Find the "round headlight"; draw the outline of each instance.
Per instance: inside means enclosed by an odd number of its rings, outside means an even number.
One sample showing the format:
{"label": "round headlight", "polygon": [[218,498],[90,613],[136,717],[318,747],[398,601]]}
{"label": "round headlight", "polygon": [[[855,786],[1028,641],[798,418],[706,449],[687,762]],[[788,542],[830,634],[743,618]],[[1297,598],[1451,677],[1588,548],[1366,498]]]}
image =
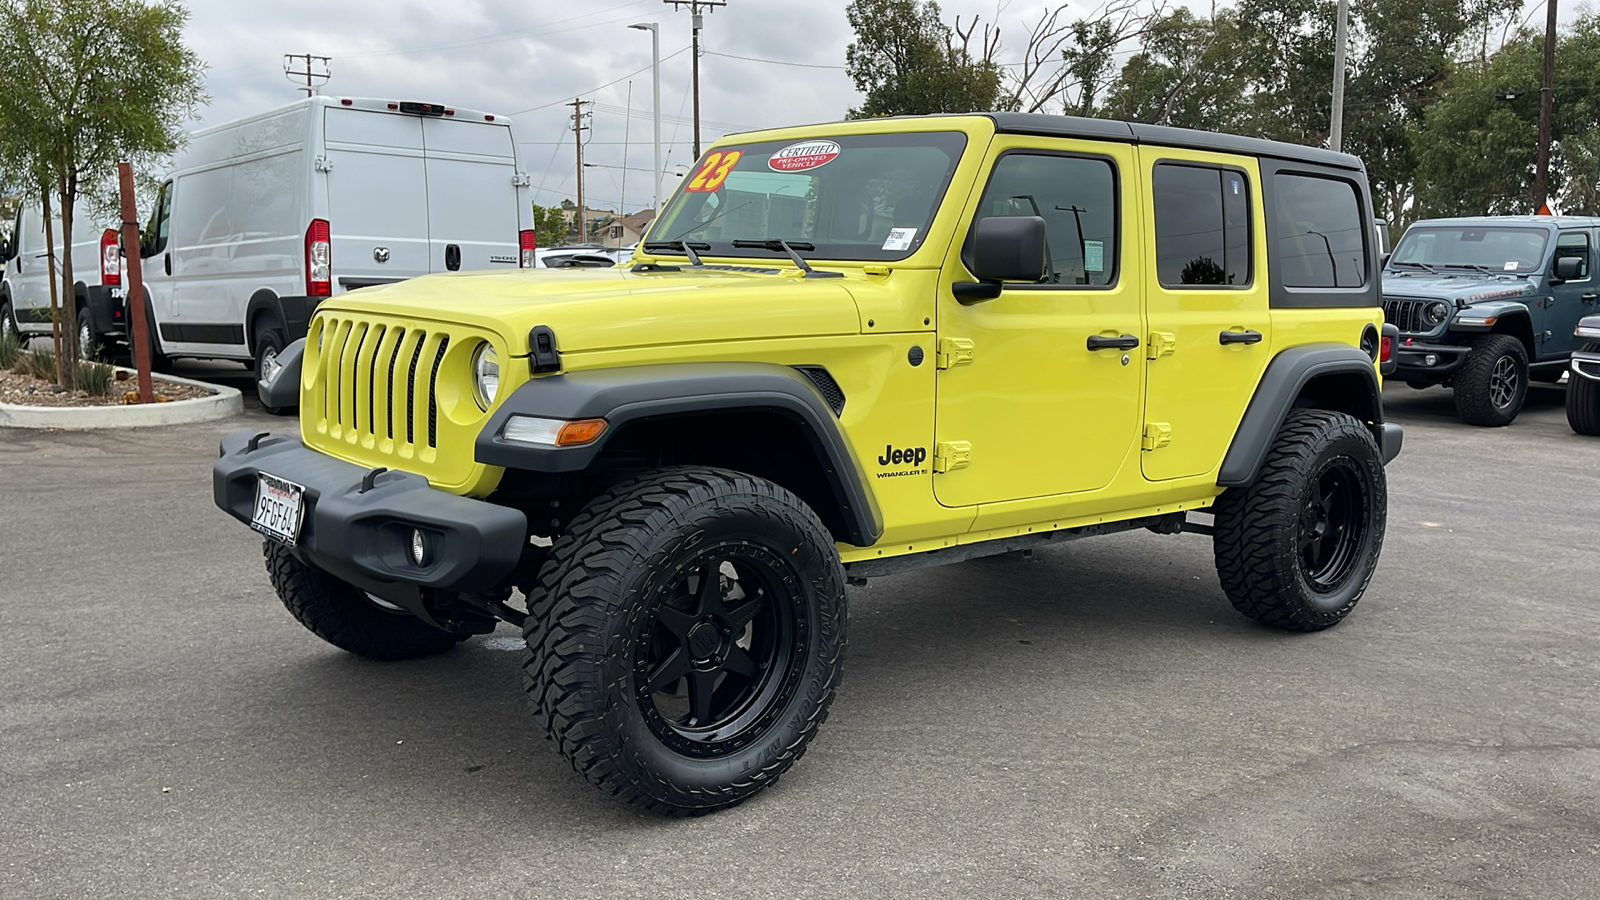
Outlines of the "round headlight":
{"label": "round headlight", "polygon": [[486,342],[480,344],[474,352],[472,359],[475,398],[482,409],[488,410],[495,400],[498,391],[499,379],[498,356],[493,346]]}
{"label": "round headlight", "polygon": [[1445,321],[1449,316],[1450,308],[1448,304],[1441,302],[1431,303],[1426,309],[1425,312],[1426,321],[1431,325],[1437,325]]}

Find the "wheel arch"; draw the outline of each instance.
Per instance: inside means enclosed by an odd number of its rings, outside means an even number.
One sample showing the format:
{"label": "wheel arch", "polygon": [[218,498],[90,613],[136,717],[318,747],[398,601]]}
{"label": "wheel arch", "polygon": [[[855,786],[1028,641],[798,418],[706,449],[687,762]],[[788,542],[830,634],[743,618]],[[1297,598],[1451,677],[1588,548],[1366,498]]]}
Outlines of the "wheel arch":
{"label": "wheel arch", "polygon": [[1387,462],[1399,453],[1400,428],[1385,424],[1379,380],[1372,359],[1358,348],[1346,344],[1328,343],[1293,347],[1278,354],[1268,366],[1241,421],[1219,471],[1218,484],[1223,487],[1244,487],[1255,482],[1274,438],[1293,408],[1324,409],[1346,413],[1371,427]]}
{"label": "wheel arch", "polygon": [[1537,358],[1535,340],[1530,313],[1524,308],[1516,308],[1503,313],[1497,318],[1490,333],[1508,335],[1516,338],[1523,346],[1530,362]]}
{"label": "wheel arch", "polygon": [[[837,541],[868,547],[883,533],[882,518],[863,473],[826,399],[804,374],[778,364],[730,363],[668,364],[573,372],[538,378],[521,386],[494,411],[476,440],[475,455],[478,462],[534,473],[583,477],[615,467],[701,465],[732,469],[769,480],[792,491],[814,509]],[[553,448],[504,440],[500,434],[512,415],[568,420],[603,417],[609,425],[595,443],[579,447]]]}
{"label": "wheel arch", "polygon": [[258,323],[268,317],[276,320],[280,327],[287,327],[286,319],[282,303],[277,294],[269,289],[262,288],[256,291],[251,297],[247,304],[244,324],[245,330],[246,350],[253,356],[255,352],[255,335]]}

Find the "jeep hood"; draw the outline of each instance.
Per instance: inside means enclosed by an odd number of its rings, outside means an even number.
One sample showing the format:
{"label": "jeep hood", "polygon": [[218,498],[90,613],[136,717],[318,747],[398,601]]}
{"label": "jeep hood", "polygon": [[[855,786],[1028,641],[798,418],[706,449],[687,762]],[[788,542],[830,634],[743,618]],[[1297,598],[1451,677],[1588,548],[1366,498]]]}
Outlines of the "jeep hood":
{"label": "jeep hood", "polygon": [[1383,294],[1385,298],[1435,299],[1468,305],[1492,301],[1521,301],[1538,294],[1539,284],[1530,277],[1506,276],[1487,276],[1472,274],[1456,274],[1398,273],[1390,269],[1383,275]]}
{"label": "jeep hood", "polygon": [[670,344],[860,333],[858,308],[844,282],[861,278],[804,279],[790,266],[761,267],[755,266],[693,268],[686,265],[678,271],[633,272],[628,269],[534,269],[500,272],[446,273],[343,294],[319,305],[318,312],[347,312],[462,324],[503,336],[512,355],[527,355],[529,330],[541,324],[553,329],[562,353]]}

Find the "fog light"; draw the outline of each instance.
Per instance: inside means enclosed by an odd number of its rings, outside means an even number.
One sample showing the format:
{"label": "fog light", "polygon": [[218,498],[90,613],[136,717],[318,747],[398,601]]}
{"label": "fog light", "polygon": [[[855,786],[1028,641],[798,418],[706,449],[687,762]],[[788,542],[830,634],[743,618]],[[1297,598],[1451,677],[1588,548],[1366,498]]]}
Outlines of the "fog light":
{"label": "fog light", "polygon": [[1436,365],[1438,361],[1438,356],[1435,354],[1426,354],[1423,359],[1425,365],[1430,367]]}
{"label": "fog light", "polygon": [[428,561],[428,549],[424,535],[419,529],[413,529],[411,537],[410,548],[411,556],[414,564],[420,567],[426,565]]}

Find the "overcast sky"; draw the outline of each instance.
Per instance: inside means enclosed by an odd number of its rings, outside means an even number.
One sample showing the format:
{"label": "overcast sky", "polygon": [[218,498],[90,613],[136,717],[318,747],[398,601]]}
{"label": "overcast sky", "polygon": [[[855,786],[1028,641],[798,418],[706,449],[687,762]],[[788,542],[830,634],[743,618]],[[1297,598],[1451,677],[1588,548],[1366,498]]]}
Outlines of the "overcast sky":
{"label": "overcast sky", "polygon": [[[658,0],[277,0],[267,3],[234,0],[191,0],[187,41],[210,66],[206,83],[212,102],[202,113],[201,126],[275,108],[300,96],[283,73],[283,53],[307,53],[332,56],[332,80],[321,90],[328,94],[437,102],[514,116],[523,168],[532,174],[536,201],[547,206],[575,195],[575,161],[568,103],[576,96],[596,101],[586,148],[588,206],[633,211],[651,205],[650,35],[626,27],[632,22],[659,21],[661,34],[663,139],[667,173],[681,172],[691,160],[690,15]],[[862,99],[843,70],[845,48],[854,37],[843,14],[847,0],[727,0],[727,6],[705,15],[701,74],[703,143],[731,131],[839,119]],[[1028,21],[1037,17],[1046,0],[940,0],[946,21],[978,15],[1001,24],[1006,41],[1001,60],[1019,59]],[[661,183],[664,195],[678,182],[670,173]]]}

